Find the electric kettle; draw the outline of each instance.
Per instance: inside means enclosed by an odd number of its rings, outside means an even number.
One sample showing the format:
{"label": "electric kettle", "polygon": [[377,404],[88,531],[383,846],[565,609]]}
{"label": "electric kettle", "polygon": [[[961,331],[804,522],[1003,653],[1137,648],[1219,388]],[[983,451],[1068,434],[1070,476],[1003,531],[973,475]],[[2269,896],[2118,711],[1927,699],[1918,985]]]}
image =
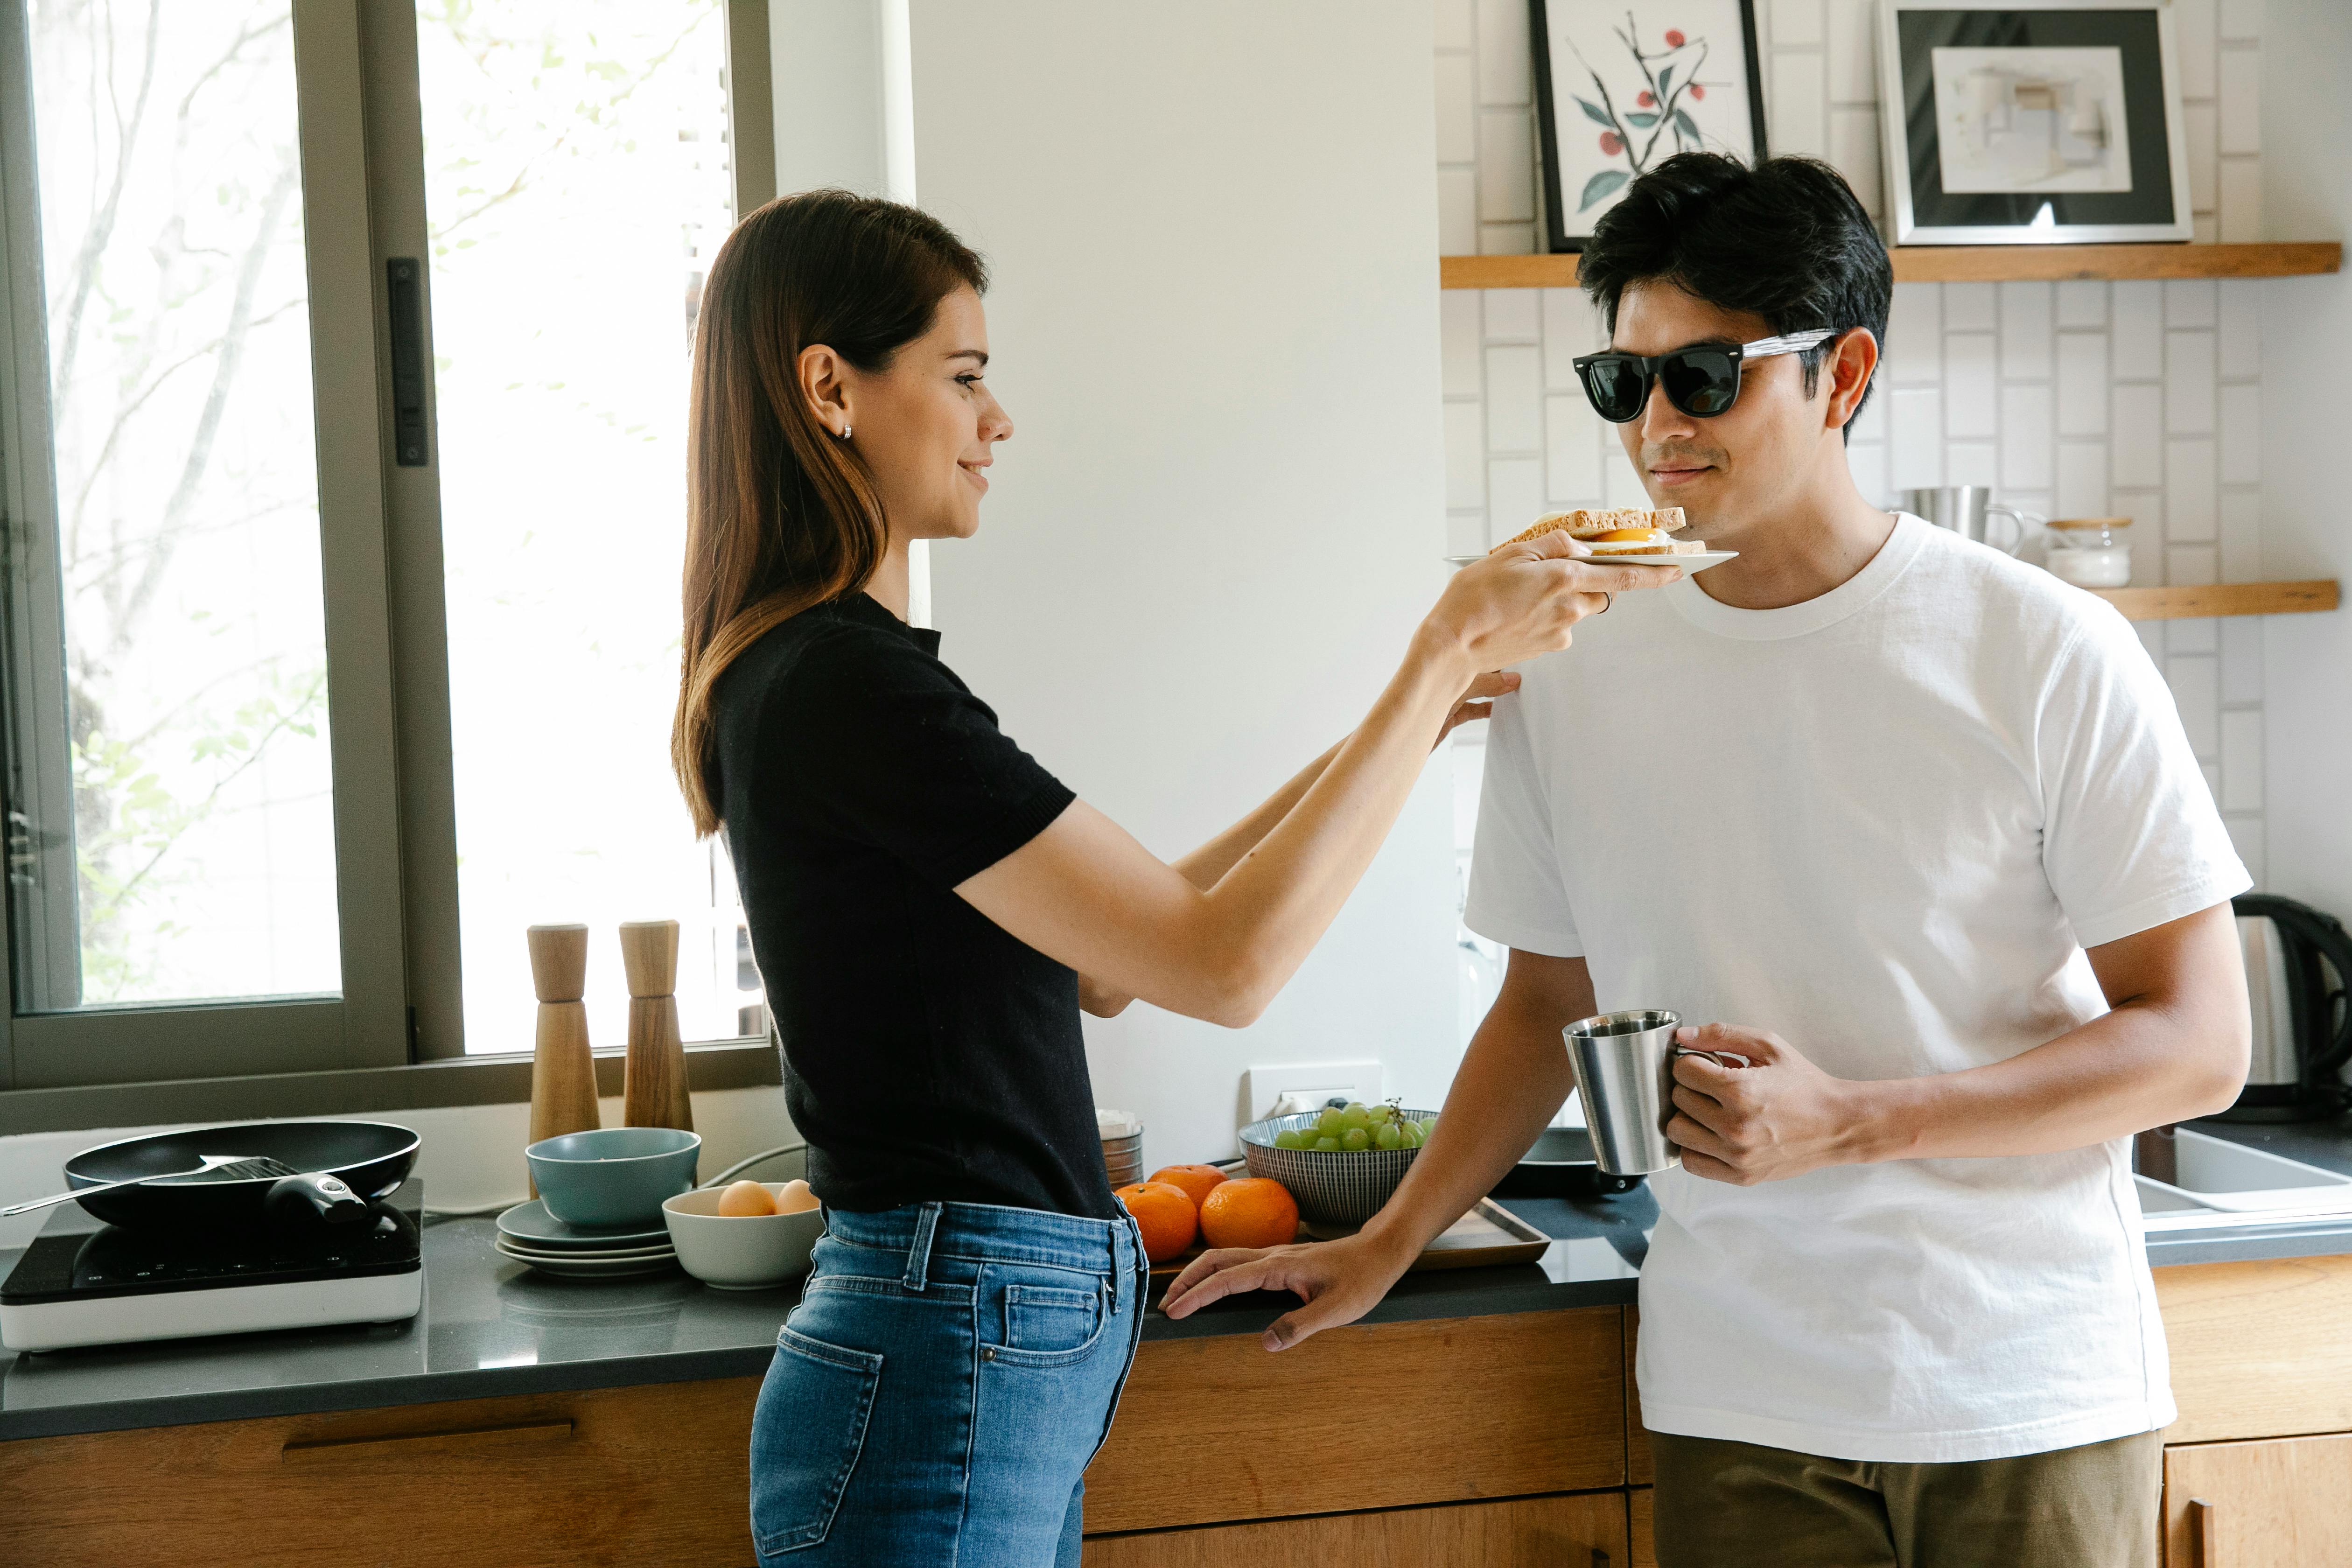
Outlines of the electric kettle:
{"label": "electric kettle", "polygon": [[2247,1084],[2238,1100],[2219,1120],[2243,1122],[2305,1122],[2328,1120],[2352,1105],[2352,1090],[2342,1081],[2342,1070],[2352,1057],[2352,934],[2334,917],[2289,899],[2249,893],[2232,900],[2248,979],[2252,1026],[2252,1058]]}

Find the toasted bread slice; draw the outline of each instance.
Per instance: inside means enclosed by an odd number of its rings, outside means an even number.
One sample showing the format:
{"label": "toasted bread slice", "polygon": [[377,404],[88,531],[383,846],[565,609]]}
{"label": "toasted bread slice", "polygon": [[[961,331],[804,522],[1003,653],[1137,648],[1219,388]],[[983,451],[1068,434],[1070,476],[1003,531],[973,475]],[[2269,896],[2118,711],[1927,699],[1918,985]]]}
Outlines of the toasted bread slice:
{"label": "toasted bread slice", "polygon": [[1687,526],[1685,515],[1680,507],[1654,510],[1622,508],[1619,509],[1582,509],[1549,513],[1507,542],[1522,542],[1556,531],[1565,531],[1573,538],[1583,538],[1618,529],[1654,528],[1673,533]]}

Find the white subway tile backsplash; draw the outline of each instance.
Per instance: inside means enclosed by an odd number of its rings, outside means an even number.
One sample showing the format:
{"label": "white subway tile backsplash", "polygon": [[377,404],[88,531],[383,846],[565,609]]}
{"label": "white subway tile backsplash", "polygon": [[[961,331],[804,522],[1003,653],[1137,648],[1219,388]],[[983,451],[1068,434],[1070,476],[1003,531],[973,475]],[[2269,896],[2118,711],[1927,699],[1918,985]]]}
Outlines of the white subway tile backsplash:
{"label": "white subway tile backsplash", "polygon": [[2209,100],[2184,105],[2184,129],[2193,212],[2210,213],[2217,209],[2217,167],[2219,153],[2217,105]]}
{"label": "white subway tile backsplash", "polygon": [[1865,441],[1857,439],[1846,447],[1849,467],[1856,488],[1865,501],[1874,506],[1887,507],[1894,500],[1893,489],[1888,479],[1887,451],[1884,441]]}
{"label": "white subway tile backsplash", "polygon": [[1486,519],[1483,510],[1472,511],[1449,511],[1446,520],[1447,551],[1449,554],[1472,555],[1483,553],[1490,548]]}
{"label": "white subway tile backsplash", "polygon": [[2105,442],[2063,440],[2058,442],[2054,514],[2062,518],[2108,516],[2108,454]]}
{"label": "white subway tile backsplash", "polygon": [[2005,281],[1999,286],[2000,335],[2000,370],[2003,379],[2045,379],[2052,374],[2053,299],[2051,284],[2040,281]]}
{"label": "white subway tile backsplash", "polygon": [[1827,17],[1828,91],[1832,101],[1840,103],[1872,103],[1879,100],[1875,35],[1876,0],[1829,0]]}
{"label": "white subway tile backsplash", "polygon": [[2220,711],[2217,661],[2209,655],[2172,655],[2164,659],[2165,673],[2193,752],[2200,759],[2215,758],[2219,751]]}
{"label": "white subway tile backsplash", "polygon": [[2175,279],[2163,283],[2165,326],[2171,328],[2212,327],[2217,321],[2218,302],[2217,284],[2211,279]]}
{"label": "white subway tile backsplash", "polygon": [[1998,306],[1997,285],[1988,282],[1957,282],[1943,285],[1944,303],[1944,324],[1947,331],[1995,331],[1998,325]]}
{"label": "white subway tile backsplash", "polygon": [[2146,280],[2127,280],[2112,283],[2114,376],[2119,381],[2157,379],[2162,373],[2163,338],[2163,300],[2160,283]]}
{"label": "white subway tile backsplash", "polygon": [[2000,453],[1997,445],[1990,441],[1948,441],[1944,450],[1945,485],[1993,487],[2000,483]]}
{"label": "white subway tile backsplash", "polygon": [[1829,111],[1829,161],[1845,177],[1866,213],[1885,223],[1879,115],[1875,106],[1832,105]]}
{"label": "white subway tile backsplash", "polygon": [[2217,762],[2206,762],[2199,764],[2200,773],[2209,791],[2209,795],[2218,808],[2221,798],[2222,784],[2221,764]]}
{"label": "white subway tile backsplash", "polygon": [[2220,438],[2221,442],[2220,479],[2225,485],[2258,485],[2262,477],[2261,389],[2258,384],[2227,385],[2221,392]]}
{"label": "white subway tile backsplash", "polygon": [[1829,152],[1823,57],[1817,52],[1774,54],[1769,66],[1770,87],[1768,98],[1769,142],[1773,152],[1826,158]]}
{"label": "white subway tile backsplash", "polygon": [[1476,157],[1477,107],[1474,63],[1468,55],[1436,55],[1433,61],[1436,117],[1436,155],[1440,163],[1471,163]]}
{"label": "white subway tile backsplash", "polygon": [[2056,335],[2057,433],[2061,436],[2105,436],[2108,427],[2107,338],[2104,332],[2063,332]]}
{"label": "white subway tile backsplash", "polygon": [[2221,160],[2218,239],[2231,243],[2252,243],[2263,239],[2263,195],[2260,160],[2253,157],[2229,156]]}
{"label": "white subway tile backsplash", "polygon": [[1478,255],[1480,247],[1475,172],[1466,169],[1441,170],[1437,175],[1440,252],[1445,255]]}
{"label": "white subway tile backsplash", "polygon": [[1886,413],[1888,391],[1885,377],[1881,375],[1874,378],[1874,384],[1861,408],[1849,423],[1850,441],[1884,442],[1887,437]]}
{"label": "white subway tile backsplash", "polygon": [[2266,869],[2266,837],[2265,819],[2258,816],[2237,815],[2224,817],[2224,825],[2256,890],[2263,890],[2268,887]]}
{"label": "white subway tile backsplash", "polygon": [[2218,32],[2215,0],[2173,0],[2170,6],[2174,18],[2183,99],[2193,100],[2216,96],[2216,58],[2218,52]]}
{"label": "white subway tile backsplash", "polygon": [[1483,508],[1486,501],[1486,468],[1483,408],[1475,402],[1447,402],[1444,406],[1447,508],[1452,509]]}
{"label": "white subway tile backsplash", "polygon": [[2256,42],[2262,35],[2264,5],[2263,0],[2221,0],[2219,10],[2219,29],[2221,39],[2226,42]]}
{"label": "white subway tile backsplash", "polygon": [[2056,325],[2061,328],[2104,328],[2106,324],[2107,286],[2104,281],[2072,279],[2056,284]]}
{"label": "white subway tile backsplash", "polygon": [[2219,291],[2217,342],[2220,373],[2224,380],[2254,379],[2261,371],[2261,282],[2237,279],[2224,284]]}
{"label": "white subway tile backsplash", "polygon": [[[1603,494],[1601,423],[1581,394],[1572,395],[1548,395],[1543,401],[1547,439],[1547,499],[1558,505],[1597,504]],[[1613,431],[1608,438],[1613,444]]]}
{"label": "white subway tile backsplash", "polygon": [[1533,188],[1535,163],[1532,140],[1533,123],[1530,112],[1524,109],[1489,109],[1480,112],[1480,156],[1477,169],[1479,214],[1482,224],[1531,222],[1535,213]]}
{"label": "white subway tile backsplash", "polygon": [[2028,383],[2004,384],[2000,395],[1999,483],[2011,491],[2049,489],[2053,482],[2053,393],[2048,384]]}
{"label": "white subway tile backsplash", "polygon": [[1938,384],[1942,375],[1941,338],[1942,285],[1929,283],[1898,283],[1894,287],[1885,353],[1889,379],[1896,384],[1912,385]]}
{"label": "white subway tile backsplash", "polygon": [[2158,487],[2163,483],[2161,433],[2161,390],[2154,385],[2123,384],[2112,388],[2113,416],[2111,433],[2114,485],[2117,488]]}
{"label": "white subway tile backsplash", "polygon": [[2264,695],[2263,674],[2263,620],[2256,617],[2226,617],[2220,621],[2221,700],[2230,705],[2262,701]]}
{"label": "white subway tile backsplash", "polygon": [[2219,651],[2216,618],[2212,617],[2185,617],[2169,623],[2167,651],[2171,654],[2202,653],[2212,654]]}
{"label": "white subway tile backsplash", "polygon": [[2168,544],[2206,543],[2217,541],[2218,516],[2217,455],[2215,442],[2211,437],[2172,438],[2166,442],[2165,470],[2166,538]]}
{"label": "white subway tile backsplash", "polygon": [[2261,80],[2261,54],[2251,50],[2226,50],[2219,57],[2219,151],[2223,154],[2256,154],[2262,150],[2260,102]]}
{"label": "white subway tile backsplash", "polygon": [[1490,454],[1539,452],[1545,447],[1540,350],[1532,346],[1490,346],[1486,349],[1485,378],[1487,448]]}
{"label": "white subway tile backsplash", "polygon": [[1474,397],[1481,395],[1483,381],[1480,311],[1481,297],[1477,292],[1466,290],[1441,290],[1439,298],[1441,338],[1441,376],[1443,395]]}
{"label": "white subway tile backsplash", "polygon": [[1519,0],[1477,0],[1476,39],[1481,101],[1488,106],[1532,104],[1531,49],[1529,38],[1529,7]]}
{"label": "white subway tile backsplash", "polygon": [[1570,289],[1539,289],[1541,327],[1545,355],[1546,388],[1556,391],[1580,388],[1572,360],[1605,346],[1599,312],[1580,290]]}
{"label": "white subway tile backsplash", "polygon": [[2211,585],[2219,581],[2217,549],[2211,545],[2169,545],[2166,552],[2166,584],[2173,586],[2200,586]]}
{"label": "white subway tile backsplash", "polygon": [[1489,289],[1481,291],[1484,310],[1484,337],[1488,343],[1536,343],[1541,338],[1540,289]]}
{"label": "white subway tile backsplash", "polygon": [[1771,0],[1769,16],[1771,46],[1777,49],[1798,46],[1817,46],[1824,42],[1823,0]]}
{"label": "white subway tile backsplash", "polygon": [[2165,656],[2164,630],[2167,623],[2161,621],[2134,622],[2135,633],[2160,672]]}
{"label": "white subway tile backsplash", "polygon": [[[2219,509],[2221,581],[2231,583],[2260,582],[2265,579],[2260,525],[2262,510],[2259,491],[2226,490],[2221,496]],[[2261,622],[2249,623],[2258,629]]]}
{"label": "white subway tile backsplash", "polygon": [[1542,458],[1490,458],[1487,466],[1489,542],[1499,542],[1522,530],[1546,510]]}
{"label": "white subway tile backsplash", "polygon": [[1475,28],[1473,20],[1476,0],[1433,0],[1434,46],[1440,51],[1468,51],[1475,47]]}
{"label": "white subway tile backsplash", "polygon": [[[2132,519],[2128,535],[2133,546],[2131,587],[2159,586],[2165,583],[2162,521],[2163,504],[2161,493],[2154,489],[2126,490],[2111,489],[2108,515]],[[2143,623],[2143,627],[2161,623]]]}
{"label": "white subway tile backsplash", "polygon": [[2193,216],[2191,242],[2198,244],[2218,244],[2221,237],[2218,216],[2211,214],[2197,214]]}
{"label": "white subway tile backsplash", "polygon": [[1492,255],[1521,255],[1536,253],[1534,225],[1531,221],[1517,223],[1481,223],[1479,226],[1479,253]]}
{"label": "white subway tile backsplash", "polygon": [[1932,388],[1896,388],[1889,398],[1890,449],[1890,484],[1896,489],[1936,487],[1944,484],[1941,393]]}
{"label": "white subway tile backsplash", "polygon": [[1609,507],[1649,507],[1652,501],[1639,474],[1619,440],[1605,443],[1603,460],[1603,501]]}
{"label": "white subway tile backsplash", "polygon": [[1991,333],[1955,332],[1947,334],[1945,346],[1946,436],[1954,438],[1985,437],[1995,435],[1998,418],[1995,339]]}
{"label": "white subway tile backsplash", "polygon": [[2214,334],[2209,330],[2167,331],[2165,395],[2167,432],[2173,435],[2209,435],[2215,429],[2217,377]]}
{"label": "white subway tile backsplash", "polygon": [[2220,753],[2222,786],[2221,803],[2224,811],[2257,812],[2263,805],[2263,716],[2259,710],[2224,710],[2220,717]]}

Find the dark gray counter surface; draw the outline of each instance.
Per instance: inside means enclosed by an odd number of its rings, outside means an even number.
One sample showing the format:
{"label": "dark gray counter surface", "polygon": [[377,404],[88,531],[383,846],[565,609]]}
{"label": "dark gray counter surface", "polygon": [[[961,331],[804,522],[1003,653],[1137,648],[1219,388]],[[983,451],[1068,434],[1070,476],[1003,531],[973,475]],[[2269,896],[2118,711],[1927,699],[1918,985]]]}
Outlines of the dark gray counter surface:
{"label": "dark gray counter surface", "polygon": [[[761,1374],[796,1289],[734,1293],[708,1289],[679,1273],[601,1283],[550,1279],[495,1253],[490,1219],[457,1219],[425,1227],[425,1309],[409,1323],[226,1337],[20,1356],[0,1350],[0,1440],[497,1396]],[[1537,1264],[1409,1275],[1365,1321],[1402,1321],[1633,1302],[1655,1207],[1645,1190],[1618,1197],[1581,1201],[1517,1198],[1502,1201],[1555,1241]],[[2352,1253],[2352,1219],[2291,1226],[2200,1232],[2148,1239],[2154,1265]],[[1150,1314],[1147,1340],[1258,1332],[1295,1303],[1289,1296],[1234,1297],[1181,1322]],[[2209,1131],[2352,1173],[2352,1128],[2205,1128]],[[0,1276],[16,1256],[0,1249]]]}

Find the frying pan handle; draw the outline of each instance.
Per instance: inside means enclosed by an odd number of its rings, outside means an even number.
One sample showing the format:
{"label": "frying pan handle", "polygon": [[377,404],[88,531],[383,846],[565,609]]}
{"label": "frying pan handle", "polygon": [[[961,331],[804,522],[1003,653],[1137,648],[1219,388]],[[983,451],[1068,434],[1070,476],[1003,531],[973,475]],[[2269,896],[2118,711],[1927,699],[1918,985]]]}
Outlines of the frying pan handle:
{"label": "frying pan handle", "polygon": [[320,1221],[338,1225],[358,1221],[369,1214],[369,1205],[339,1177],[327,1173],[308,1173],[282,1178],[272,1185],[265,1199],[265,1211],[276,1220]]}

